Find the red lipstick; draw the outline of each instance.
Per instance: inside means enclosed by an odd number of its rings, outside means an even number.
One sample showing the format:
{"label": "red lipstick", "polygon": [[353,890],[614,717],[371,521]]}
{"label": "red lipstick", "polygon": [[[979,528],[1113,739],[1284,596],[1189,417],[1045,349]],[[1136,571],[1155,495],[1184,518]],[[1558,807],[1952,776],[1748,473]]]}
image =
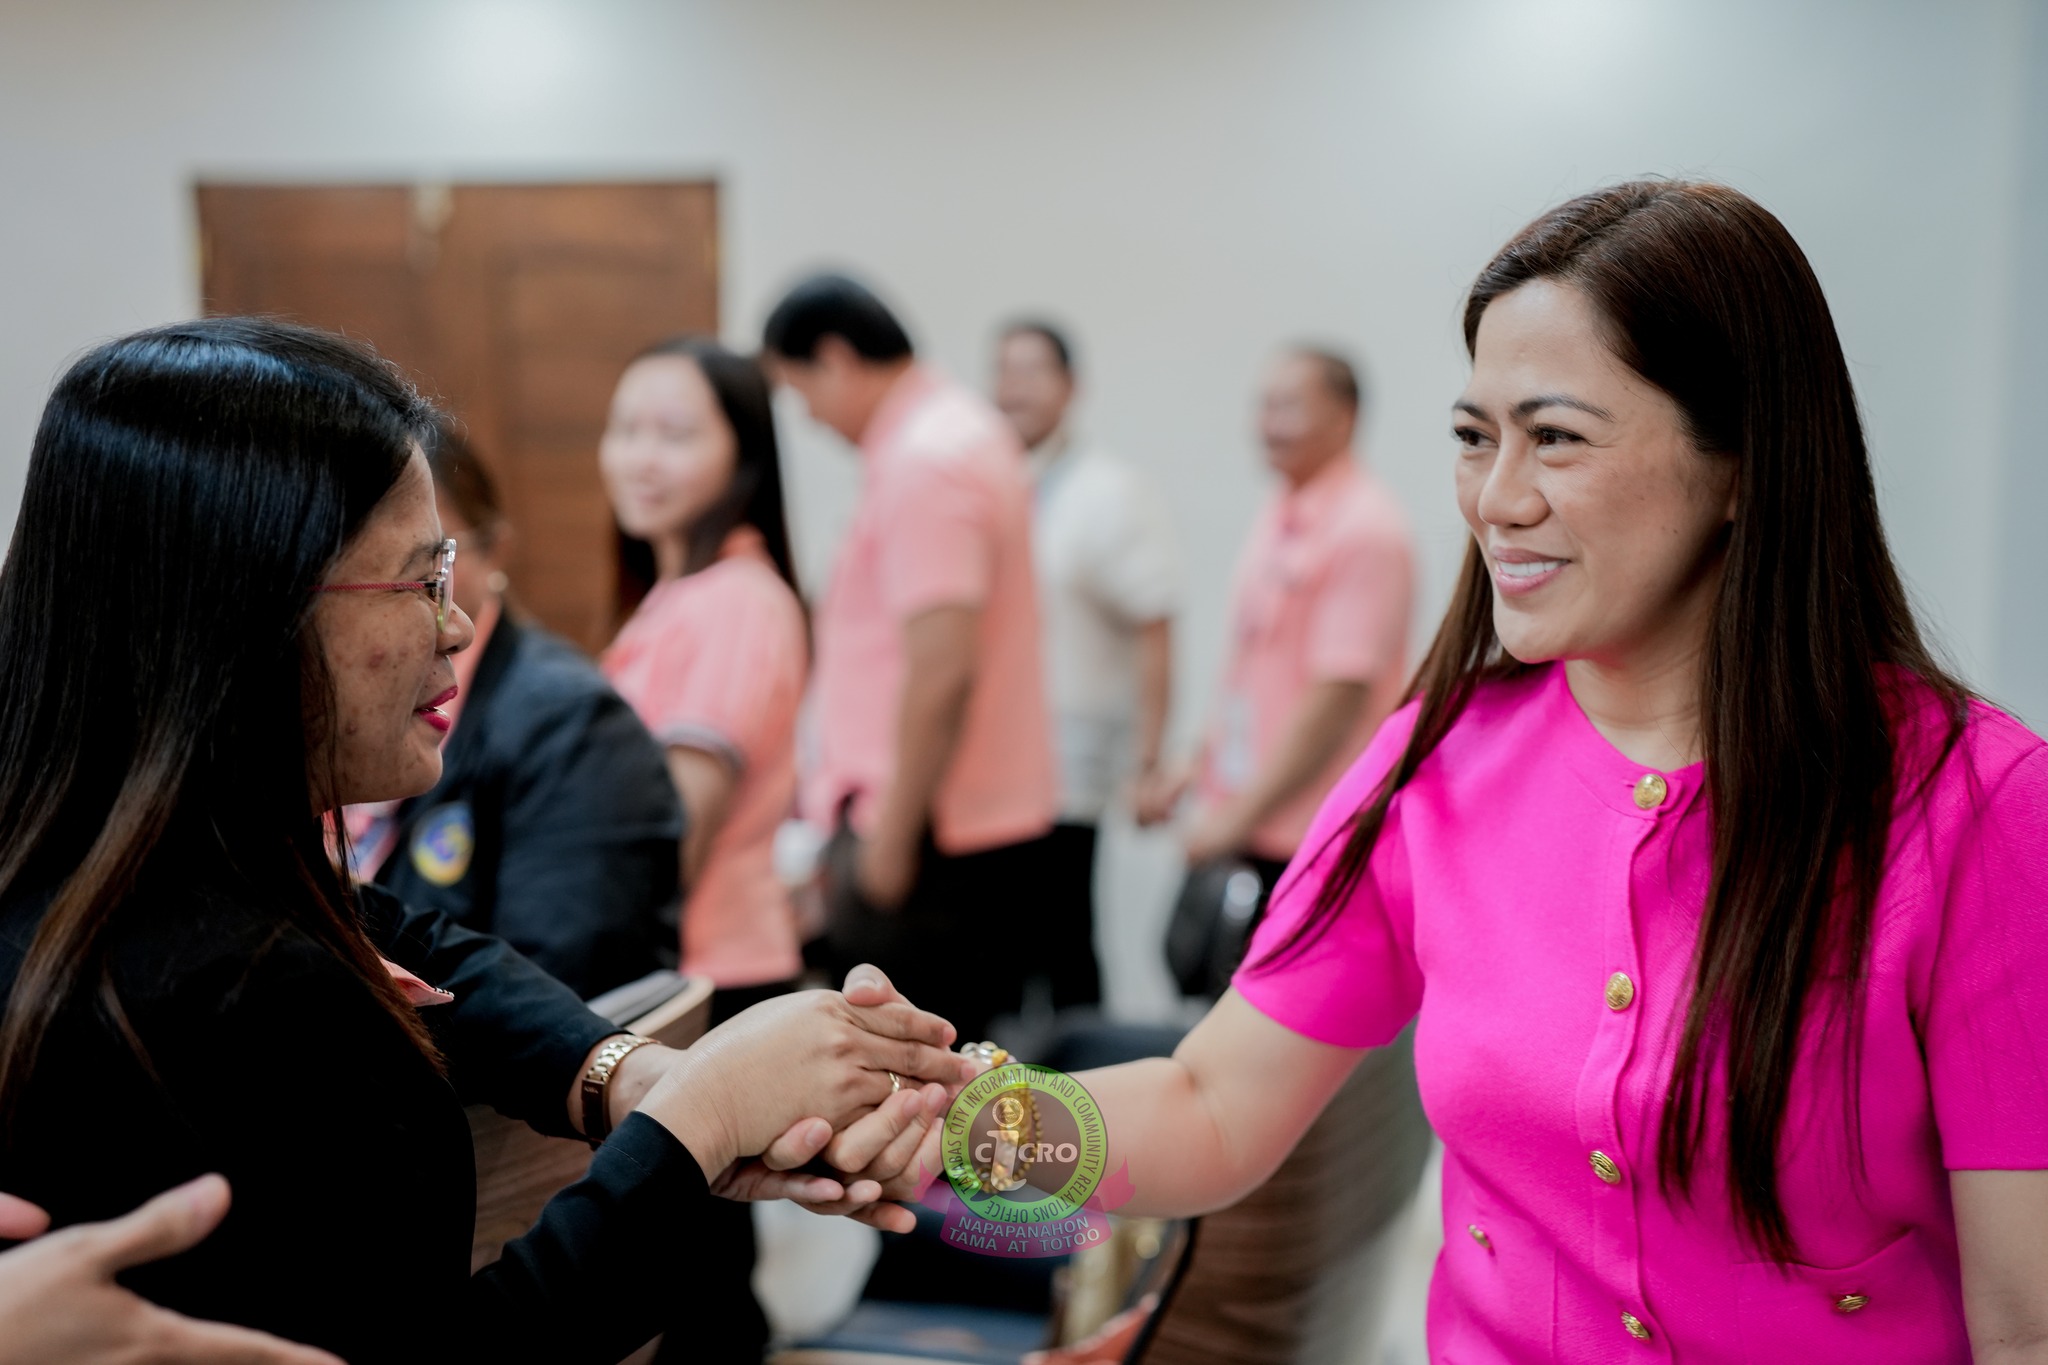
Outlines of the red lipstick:
{"label": "red lipstick", "polygon": [[453,719],[438,709],[457,696],[459,688],[451,686],[415,710],[414,714],[444,736],[452,730]]}

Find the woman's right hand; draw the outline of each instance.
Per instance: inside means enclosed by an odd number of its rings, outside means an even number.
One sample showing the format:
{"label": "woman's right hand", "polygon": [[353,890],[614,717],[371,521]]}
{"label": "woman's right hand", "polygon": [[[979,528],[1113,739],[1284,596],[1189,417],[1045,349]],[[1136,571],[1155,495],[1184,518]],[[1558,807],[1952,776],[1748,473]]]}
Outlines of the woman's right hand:
{"label": "woman's right hand", "polygon": [[880,1003],[856,1005],[839,991],[811,990],[772,998],[742,1012],[684,1050],[636,1107],[668,1128],[697,1159],[714,1184],[736,1159],[762,1153],[802,1119],[822,1118],[837,1131],[886,1102],[895,1089],[889,1075],[892,1071],[906,1088],[922,1082],[958,1085],[970,1064],[947,1049],[955,1034],[951,1024],[896,997],[879,969],[860,967],[848,976],[848,989],[865,998],[884,996]]}
{"label": "woman's right hand", "polygon": [[1130,797],[1135,821],[1143,829],[1172,821],[1181,802],[1193,786],[1194,771],[1192,766],[1159,767],[1141,775],[1131,784]]}

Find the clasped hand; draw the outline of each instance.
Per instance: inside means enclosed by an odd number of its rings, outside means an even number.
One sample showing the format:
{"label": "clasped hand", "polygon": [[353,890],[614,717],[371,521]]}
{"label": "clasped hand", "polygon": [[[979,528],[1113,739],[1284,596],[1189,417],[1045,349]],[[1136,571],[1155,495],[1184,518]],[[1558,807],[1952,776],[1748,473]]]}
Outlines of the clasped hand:
{"label": "clasped hand", "polygon": [[[905,1231],[915,1221],[907,1210],[880,1201],[913,1196],[902,1178],[958,1088],[977,1073],[974,1064],[948,1049],[955,1036],[951,1024],[905,1001],[878,969],[865,965],[850,972],[843,991],[802,991],[759,1003],[713,1030],[685,1051],[643,1048],[626,1059],[644,1058],[642,1077],[658,1074],[633,1106],[666,1126],[698,1160],[714,1193],[736,1200],[789,1198],[817,1212],[843,1214],[889,1230]],[[850,1178],[837,1179],[800,1170],[821,1155]]]}
{"label": "clasped hand", "polygon": [[[916,1085],[903,1071],[904,1087],[833,1122],[817,1117],[805,1118],[784,1131],[758,1159],[734,1164],[714,1184],[714,1191],[732,1199],[788,1199],[817,1214],[845,1216],[886,1231],[910,1232],[916,1217],[904,1204],[921,1198],[941,1170],[942,1120],[952,1100],[987,1065],[949,1052],[943,1065],[917,1075],[927,1083]],[[850,973],[843,996],[857,1009],[910,1008],[878,970],[863,966]],[[798,1170],[819,1157],[841,1174],[835,1179]],[[943,1036],[952,1042],[950,1025]]]}

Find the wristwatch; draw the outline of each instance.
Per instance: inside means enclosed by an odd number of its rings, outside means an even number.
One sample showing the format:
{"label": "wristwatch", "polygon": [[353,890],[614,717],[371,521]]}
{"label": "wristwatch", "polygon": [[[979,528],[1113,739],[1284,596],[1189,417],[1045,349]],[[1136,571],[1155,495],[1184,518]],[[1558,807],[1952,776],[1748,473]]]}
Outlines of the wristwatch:
{"label": "wristwatch", "polygon": [[658,1041],[648,1037],[627,1033],[612,1037],[600,1048],[581,1081],[585,1140],[594,1148],[600,1146],[612,1129],[607,1104],[608,1085],[619,1063],[635,1049]]}

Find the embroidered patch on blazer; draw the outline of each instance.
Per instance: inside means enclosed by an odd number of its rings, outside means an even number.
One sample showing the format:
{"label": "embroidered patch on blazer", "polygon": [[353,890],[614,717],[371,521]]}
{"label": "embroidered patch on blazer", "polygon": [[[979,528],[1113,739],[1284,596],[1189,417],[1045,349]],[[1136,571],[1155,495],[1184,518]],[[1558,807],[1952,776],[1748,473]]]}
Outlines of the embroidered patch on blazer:
{"label": "embroidered patch on blazer", "polygon": [[462,879],[469,869],[475,845],[473,816],[466,802],[454,802],[434,808],[423,816],[416,828],[410,847],[412,865],[420,875],[437,886],[451,886]]}

